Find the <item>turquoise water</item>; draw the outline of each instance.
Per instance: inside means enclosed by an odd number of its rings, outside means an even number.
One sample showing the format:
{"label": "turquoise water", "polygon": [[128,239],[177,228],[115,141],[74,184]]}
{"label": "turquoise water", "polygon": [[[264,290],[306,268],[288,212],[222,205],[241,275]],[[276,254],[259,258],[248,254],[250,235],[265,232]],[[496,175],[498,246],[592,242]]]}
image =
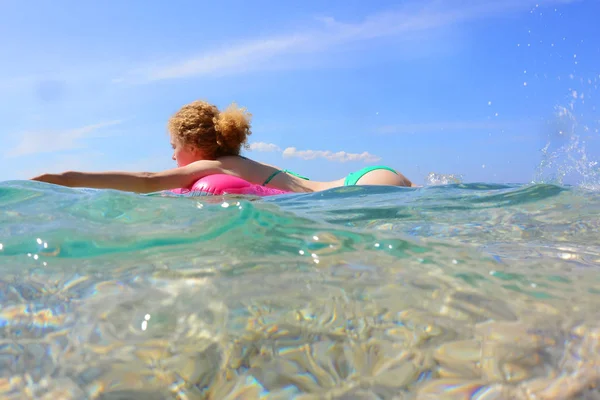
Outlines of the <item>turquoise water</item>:
{"label": "turquoise water", "polygon": [[0,183],[0,395],[7,399],[40,398],[162,399],[331,398],[337,399],[522,398],[600,398],[591,388],[600,382],[600,192],[558,185],[452,184],[419,188],[345,187],[321,193],[288,195],[264,199],[226,196],[190,198],[136,195],[124,192],[60,188],[33,182]]}

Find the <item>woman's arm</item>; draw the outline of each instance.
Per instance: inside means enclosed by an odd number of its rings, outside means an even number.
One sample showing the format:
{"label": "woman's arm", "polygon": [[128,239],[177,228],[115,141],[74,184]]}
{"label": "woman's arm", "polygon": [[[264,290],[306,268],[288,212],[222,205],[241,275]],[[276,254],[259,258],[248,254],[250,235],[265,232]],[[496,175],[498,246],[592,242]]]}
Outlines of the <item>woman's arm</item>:
{"label": "woman's arm", "polygon": [[202,177],[212,174],[222,173],[221,161],[201,160],[185,166],[156,173],[148,172],[84,172],[70,171],[58,174],[44,174],[31,179],[37,181],[72,187],[83,187],[103,189],[112,189],[142,193],[147,193],[170,189],[187,187]]}

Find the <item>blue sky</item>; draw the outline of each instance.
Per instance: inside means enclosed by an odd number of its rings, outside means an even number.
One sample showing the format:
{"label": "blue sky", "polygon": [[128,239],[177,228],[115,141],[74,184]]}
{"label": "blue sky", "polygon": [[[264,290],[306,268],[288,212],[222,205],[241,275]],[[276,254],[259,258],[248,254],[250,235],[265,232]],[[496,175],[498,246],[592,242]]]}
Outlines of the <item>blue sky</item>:
{"label": "blue sky", "polygon": [[[279,1],[179,1],[170,5],[162,1],[39,2],[34,6],[20,1],[0,1],[0,139],[4,145],[0,159],[0,180],[28,178],[40,173],[68,170],[131,170],[154,171],[174,167],[165,122],[181,105],[196,99],[205,99],[223,107],[234,101],[253,113],[252,150],[246,155],[293,170],[317,180],[335,179],[369,164],[388,164],[422,185],[428,172],[463,175],[466,182],[531,182],[543,156],[540,150],[549,143],[549,153],[574,145],[573,133],[579,138],[575,163],[587,156],[586,165],[600,159],[599,121],[596,96],[600,96],[599,2],[595,0],[567,1],[492,0],[283,2]],[[581,177],[576,174],[570,178],[574,183]]]}

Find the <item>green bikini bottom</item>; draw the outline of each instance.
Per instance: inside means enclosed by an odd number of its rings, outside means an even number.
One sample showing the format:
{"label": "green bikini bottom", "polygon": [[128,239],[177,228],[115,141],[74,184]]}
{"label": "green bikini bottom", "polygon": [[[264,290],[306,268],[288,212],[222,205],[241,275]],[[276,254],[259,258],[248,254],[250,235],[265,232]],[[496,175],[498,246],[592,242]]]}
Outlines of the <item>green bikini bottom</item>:
{"label": "green bikini bottom", "polygon": [[[356,185],[359,180],[366,174],[372,171],[377,170],[387,170],[393,172],[397,174],[395,170],[389,167],[385,166],[369,166],[362,169],[356,172],[350,173],[346,178],[344,182],[344,186],[351,186]],[[263,184],[263,186],[267,185],[275,176],[282,172],[298,177],[302,179],[309,180],[309,178],[300,175],[288,170],[277,170],[268,177]]]}
{"label": "green bikini bottom", "polygon": [[344,182],[344,186],[351,186],[356,185],[359,180],[366,174],[372,171],[379,170],[387,170],[393,172],[397,174],[395,170],[389,167],[385,166],[369,166],[362,169],[356,172],[350,173],[346,178]]}

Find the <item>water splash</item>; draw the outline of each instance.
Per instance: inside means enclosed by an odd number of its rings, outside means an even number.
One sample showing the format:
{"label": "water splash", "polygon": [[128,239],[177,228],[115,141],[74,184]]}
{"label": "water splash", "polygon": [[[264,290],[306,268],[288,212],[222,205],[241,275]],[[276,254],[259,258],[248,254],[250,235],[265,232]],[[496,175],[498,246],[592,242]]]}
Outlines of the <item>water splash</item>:
{"label": "water splash", "polygon": [[428,186],[442,185],[455,184],[459,184],[463,182],[463,176],[458,174],[445,174],[430,172],[425,179],[425,185]]}
{"label": "water splash", "polygon": [[[532,183],[549,183],[563,185],[567,179],[573,180],[577,186],[587,189],[594,190],[600,190],[600,167],[599,162],[589,156],[586,147],[586,142],[580,137],[580,132],[587,134],[592,130],[588,125],[580,125],[574,113],[575,102],[571,102],[568,107],[556,106],[556,125],[546,145],[541,149],[542,159],[537,169]],[[561,144],[557,147],[553,147],[557,143]]]}
{"label": "water splash", "polygon": [[[586,34],[588,30],[569,29],[561,5],[555,4],[547,7],[537,3],[530,11],[531,17],[524,29],[521,43],[517,45],[524,64],[518,66],[515,85],[523,85],[525,99],[529,102],[539,102],[550,110],[554,105],[554,113],[548,123],[548,135],[543,140],[541,147],[541,158],[537,167],[533,172],[532,183],[571,184],[582,188],[596,190],[600,189],[600,178],[598,145],[600,122],[597,114],[600,77],[597,65],[597,48],[589,43],[586,38],[578,35]],[[557,94],[561,96],[562,100],[547,102]],[[522,81],[526,75],[526,86]]]}

